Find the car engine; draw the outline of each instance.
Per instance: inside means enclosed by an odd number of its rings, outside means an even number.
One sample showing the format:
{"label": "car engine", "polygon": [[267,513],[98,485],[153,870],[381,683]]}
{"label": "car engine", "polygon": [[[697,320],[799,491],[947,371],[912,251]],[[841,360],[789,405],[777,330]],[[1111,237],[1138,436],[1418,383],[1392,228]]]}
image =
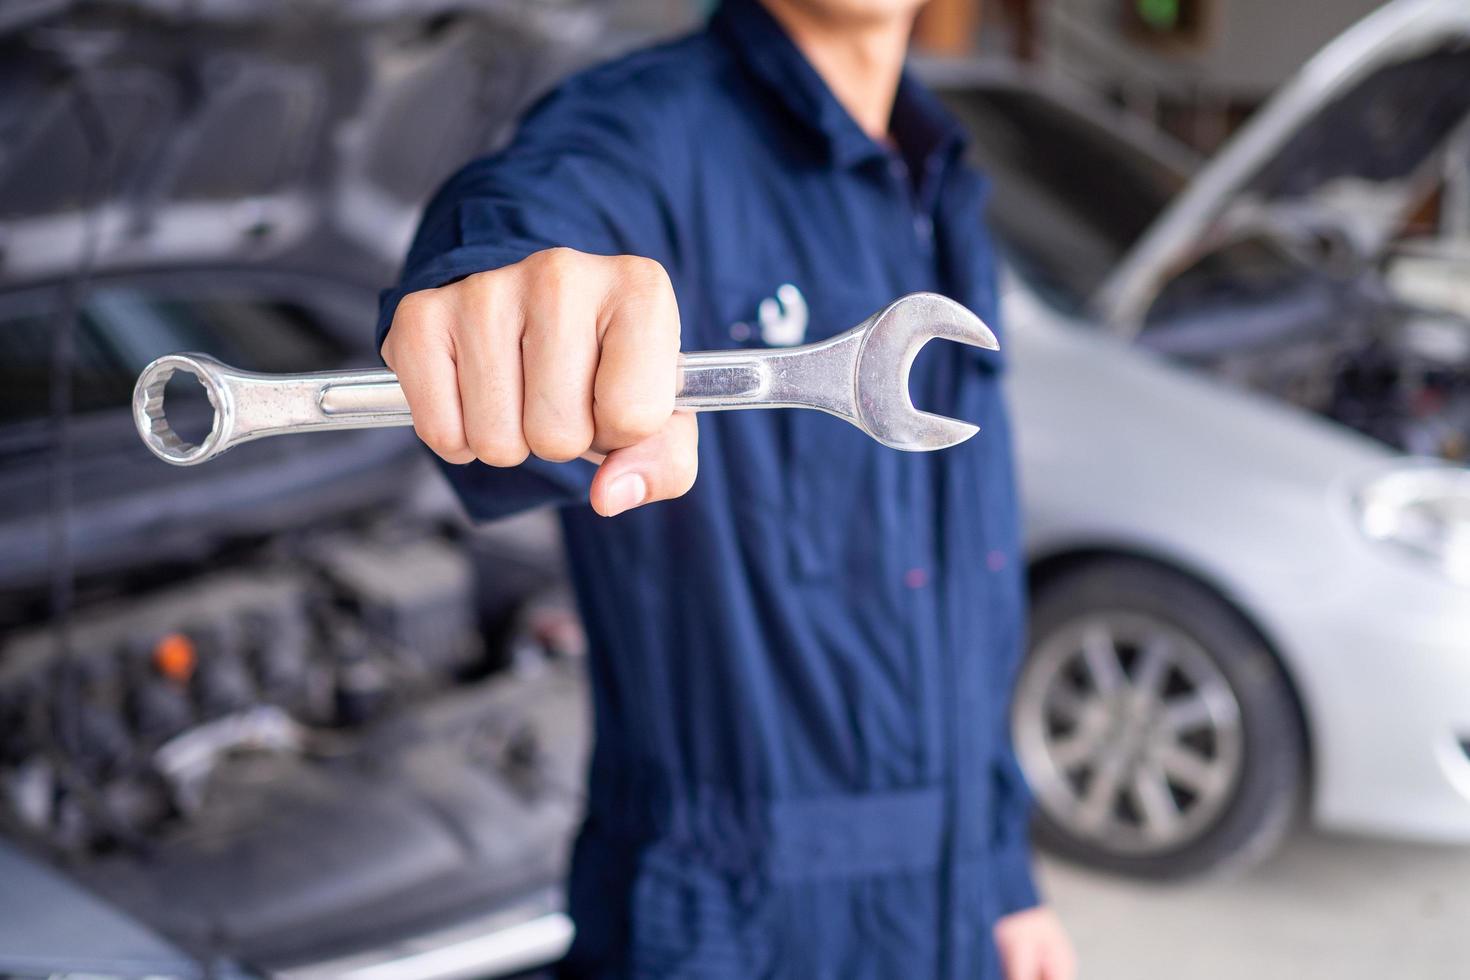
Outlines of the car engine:
{"label": "car engine", "polygon": [[1325,414],[1406,452],[1458,462],[1470,461],[1470,323],[1452,318],[1427,315],[1405,317],[1385,337],[1343,357],[1332,400]]}
{"label": "car engine", "polygon": [[1268,351],[1250,350],[1223,355],[1212,365],[1217,374],[1344,424],[1403,452],[1458,462],[1470,461],[1470,323],[1452,317],[1406,311],[1381,317],[1362,335],[1287,345]]}
{"label": "car engine", "polygon": [[[573,612],[558,599],[522,607],[504,643],[484,642],[486,593],[473,549],[454,526],[380,521],[366,526],[290,534],[170,586],[90,606],[63,622],[9,636],[0,644],[0,826],[187,946],[274,963],[336,939],[350,946],[348,923],[385,929],[412,906],[417,916],[437,902],[462,902],[479,887],[496,896],[555,879],[579,811],[583,727],[580,634]],[[430,896],[422,908],[403,898],[418,891]]]}
{"label": "car engine", "polygon": [[303,751],[311,730],[332,730],[362,723],[382,710],[389,697],[450,678],[477,658],[469,562],[446,542],[427,538],[372,542],[330,537],[312,541],[291,559],[256,570],[229,570],[112,610],[98,610],[68,625],[63,653],[54,629],[15,638],[0,653],[0,747],[5,801],[20,822],[55,846],[74,853],[153,831],[164,821],[188,816],[213,765],[233,750]]}
{"label": "car engine", "polygon": [[1212,257],[1183,275],[1159,298],[1139,344],[1237,385],[1258,391],[1348,426],[1402,452],[1460,462],[1470,461],[1470,319],[1457,311],[1410,304],[1399,298],[1376,273],[1345,274],[1261,259],[1250,243]]}

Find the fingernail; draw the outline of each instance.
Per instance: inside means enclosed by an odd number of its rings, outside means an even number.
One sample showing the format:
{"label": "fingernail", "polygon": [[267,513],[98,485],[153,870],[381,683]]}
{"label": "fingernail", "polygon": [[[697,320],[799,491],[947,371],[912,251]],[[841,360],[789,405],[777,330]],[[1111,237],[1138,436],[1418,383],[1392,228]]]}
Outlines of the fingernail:
{"label": "fingernail", "polygon": [[648,491],[645,479],[638,473],[629,473],[615,479],[608,488],[606,500],[607,516],[615,516],[644,502]]}

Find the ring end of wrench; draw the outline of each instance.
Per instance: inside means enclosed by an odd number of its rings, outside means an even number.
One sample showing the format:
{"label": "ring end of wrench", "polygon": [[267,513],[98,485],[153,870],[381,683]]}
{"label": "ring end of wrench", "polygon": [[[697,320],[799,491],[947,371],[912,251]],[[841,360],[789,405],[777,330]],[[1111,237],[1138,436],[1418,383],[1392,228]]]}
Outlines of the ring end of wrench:
{"label": "ring end of wrench", "polygon": [[[135,386],[132,403],[135,426],[144,444],[158,458],[173,465],[190,466],[209,460],[228,448],[229,396],[219,374],[225,366],[207,355],[187,353],[165,355],[153,361],[142,371]],[[203,388],[213,411],[210,431],[198,444],[186,440],[171,427],[166,414],[165,387],[179,371],[193,376]]]}

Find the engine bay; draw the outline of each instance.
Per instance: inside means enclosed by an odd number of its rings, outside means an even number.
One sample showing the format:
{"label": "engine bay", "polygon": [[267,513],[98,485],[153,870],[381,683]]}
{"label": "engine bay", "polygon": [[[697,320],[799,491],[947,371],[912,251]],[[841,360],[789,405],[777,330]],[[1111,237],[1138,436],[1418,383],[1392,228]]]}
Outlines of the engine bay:
{"label": "engine bay", "polygon": [[1243,388],[1257,391],[1356,430],[1400,452],[1454,462],[1470,462],[1470,315],[1449,305],[1415,302],[1376,268],[1339,257],[1284,255],[1279,242],[1247,237],[1209,255],[1171,282],[1154,306],[1139,340],[1140,345]]}
{"label": "engine bay", "polygon": [[485,642],[480,565],[458,529],[426,522],[396,522],[283,536],[208,573],[80,611],[65,622],[9,636],[0,647],[0,828],[193,952],[273,965],[360,947],[364,936],[387,935],[513,900],[541,900],[559,878],[579,812],[586,712],[576,616],[560,598],[533,602],[518,612],[504,642]]}

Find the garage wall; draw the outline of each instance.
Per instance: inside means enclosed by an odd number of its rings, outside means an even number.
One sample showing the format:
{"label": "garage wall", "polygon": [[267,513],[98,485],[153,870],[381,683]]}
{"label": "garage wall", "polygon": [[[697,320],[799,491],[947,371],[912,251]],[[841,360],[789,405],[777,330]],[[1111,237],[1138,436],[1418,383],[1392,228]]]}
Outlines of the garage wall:
{"label": "garage wall", "polygon": [[1258,101],[1323,44],[1369,12],[1383,5],[1381,0],[1205,0],[1196,4],[1205,23],[1200,41],[1163,52],[1129,35],[1125,28],[1129,0],[1050,0],[1043,4],[1046,56],[1058,67],[1104,87],[1160,85],[1176,89],[1206,90],[1217,98]]}

